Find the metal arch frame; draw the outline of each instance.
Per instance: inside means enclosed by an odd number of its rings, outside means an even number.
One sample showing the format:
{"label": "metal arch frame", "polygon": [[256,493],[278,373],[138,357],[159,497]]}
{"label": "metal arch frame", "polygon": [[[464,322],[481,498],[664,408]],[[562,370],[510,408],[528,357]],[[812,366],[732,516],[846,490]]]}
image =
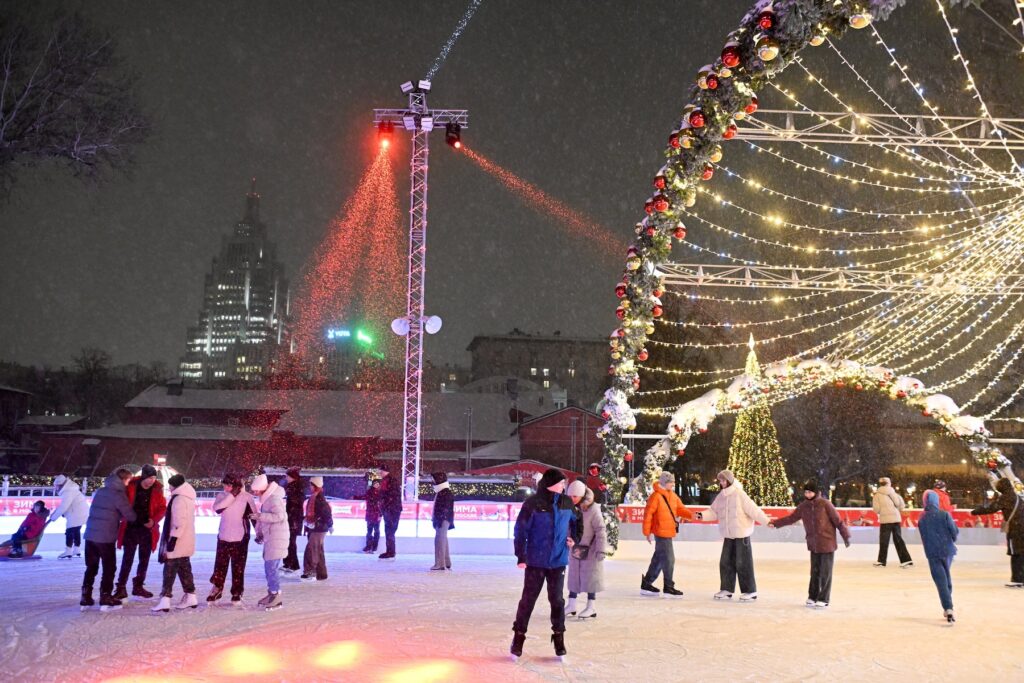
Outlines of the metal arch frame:
{"label": "metal arch frame", "polygon": [[838,292],[985,296],[1024,295],[1024,274],[1007,274],[994,281],[977,277],[962,279],[942,273],[917,273],[909,272],[763,266],[688,264],[671,262],[660,265],[658,269],[665,284],[677,287],[699,287],[703,286],[803,290]]}
{"label": "metal arch frame", "polygon": [[[413,116],[411,170],[407,299],[407,317],[409,328],[406,337],[401,485],[403,500],[416,499],[421,467],[422,389],[426,260],[426,239],[428,199],[429,133],[435,127],[456,123],[463,128],[469,127],[467,110],[428,109],[426,90],[415,88],[409,94],[409,104],[407,109],[374,109],[374,124],[389,122],[406,128],[406,117]],[[422,120],[432,116],[433,127],[423,128]]]}
{"label": "metal arch frame", "polygon": [[[737,139],[752,141],[801,142],[811,144],[844,144],[879,145],[897,147],[935,147],[952,149],[1011,150],[1024,150],[1024,118],[1005,118],[991,120],[985,117],[910,115],[847,112],[818,112],[791,110],[758,109],[757,114],[738,122]],[[914,130],[907,130],[906,121],[913,121]]]}

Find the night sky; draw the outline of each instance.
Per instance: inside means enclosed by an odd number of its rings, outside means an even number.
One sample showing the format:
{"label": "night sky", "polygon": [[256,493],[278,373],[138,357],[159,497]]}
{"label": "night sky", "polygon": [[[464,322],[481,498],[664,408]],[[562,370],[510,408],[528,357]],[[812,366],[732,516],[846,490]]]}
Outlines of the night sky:
{"label": "night sky", "polygon": [[[153,136],[139,149],[131,175],[87,185],[54,168],[22,172],[10,197],[0,205],[0,359],[62,366],[84,345],[110,350],[116,363],[162,361],[174,368],[201,302],[203,278],[224,234],[241,218],[250,176],[257,176],[263,214],[293,284],[376,149],[370,109],[404,105],[397,85],[426,72],[468,4],[457,2],[147,2],[33,3],[20,9],[49,14],[79,9],[90,23],[115,35],[125,66],[139,74],[142,103],[153,124]],[[468,108],[467,144],[627,238],[645,199],[665,141],[698,68],[713,57],[750,2],[713,0],[661,3],[585,2],[563,3],[484,1],[434,81],[431,105]],[[475,334],[521,330],[579,336],[605,335],[614,325],[612,290],[623,261],[565,233],[554,220],[536,213],[447,146],[440,132],[432,138],[427,312],[443,316],[446,325],[427,350],[439,362],[465,361],[464,348]],[[403,212],[408,196],[407,137],[395,149]]]}

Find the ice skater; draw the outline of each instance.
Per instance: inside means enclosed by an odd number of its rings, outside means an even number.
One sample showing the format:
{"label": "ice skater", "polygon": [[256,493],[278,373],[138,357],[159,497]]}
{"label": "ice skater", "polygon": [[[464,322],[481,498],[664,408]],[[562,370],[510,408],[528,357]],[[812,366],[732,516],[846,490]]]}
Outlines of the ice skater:
{"label": "ice skater", "polygon": [[191,563],[191,557],[195,551],[195,523],[196,493],[191,484],[187,483],[184,476],[179,473],[172,476],[168,481],[171,497],[168,505],[159,546],[158,560],[163,563],[163,582],[160,599],[157,605],[150,609],[154,612],[169,612],[175,579],[179,579],[184,593],[181,601],[176,605],[176,609],[196,608],[198,604]]}
{"label": "ice skater", "polygon": [[298,466],[289,468],[286,472],[284,489],[285,493],[289,532],[289,539],[287,553],[282,565],[284,574],[291,574],[300,571],[297,547],[297,539],[304,533],[305,485],[301,476],[301,470]]}
{"label": "ice skater", "polygon": [[231,571],[231,605],[240,605],[244,591],[244,576],[250,537],[250,523],[258,512],[254,499],[245,489],[241,477],[228,473],[222,480],[223,490],[217,494],[213,504],[213,509],[220,517],[214,567],[210,582],[213,587],[206,600],[212,604],[221,599],[229,567]]}
{"label": "ice skater", "polygon": [[60,503],[50,516],[49,522],[54,522],[62,516],[66,519],[65,539],[66,547],[64,552],[59,555],[57,559],[68,559],[81,556],[81,528],[86,522],[88,518],[89,508],[88,502],[79,485],[74,481],[61,474],[55,477],[54,486],[60,494]]}
{"label": "ice skater", "polygon": [[[568,581],[569,597],[565,609],[567,616],[576,616],[580,619],[596,618],[597,614],[595,604],[597,593],[604,590],[603,563],[607,549],[607,535],[600,504],[596,503],[596,492],[584,485],[578,478],[569,486],[567,493],[574,502],[578,504],[581,512],[581,528],[580,541],[571,550],[568,568]],[[577,615],[576,599],[580,593],[586,594],[586,605]]]}
{"label": "ice skater", "polygon": [[518,567],[524,570],[524,584],[513,627],[514,635],[510,651],[514,658],[521,657],[531,615],[541,591],[546,582],[551,615],[552,640],[556,655],[562,657],[567,653],[564,641],[565,624],[564,601],[563,597],[565,570],[569,560],[569,552],[574,545],[577,532],[577,518],[575,506],[569,496],[564,495],[565,476],[559,469],[549,468],[538,482],[538,492],[525,500],[516,521],[514,532],[514,548]]}
{"label": "ice skater", "polygon": [[985,504],[972,510],[971,515],[986,515],[1001,511],[1003,515],[1002,531],[1006,535],[1007,553],[1010,557],[1011,579],[1004,585],[1008,588],[1017,589],[1024,589],[1024,503],[1016,492],[1012,480],[1002,476],[994,485],[997,495]]}
{"label": "ice skater", "polygon": [[602,480],[601,475],[602,468],[600,464],[595,462],[588,465],[588,474],[585,484],[594,494],[594,503],[600,505],[606,503],[606,493],[608,489],[608,485]]}
{"label": "ice skater", "polygon": [[717,521],[723,544],[720,560],[720,591],[713,596],[715,600],[730,600],[733,596],[738,576],[741,594],[739,602],[751,602],[757,599],[757,591],[753,563],[751,539],[755,523],[767,526],[769,518],[750,498],[730,470],[723,470],[716,475],[721,490],[707,510],[697,515],[700,520]]}
{"label": "ice skater", "polygon": [[674,572],[674,538],[678,533],[681,520],[695,520],[695,514],[688,509],[674,492],[675,477],[672,472],[663,471],[654,485],[654,491],[648,499],[644,513],[643,526],[643,533],[649,544],[654,543],[655,549],[647,571],[641,578],[641,594],[649,596],[659,596],[659,591],[653,584],[659,575],[663,575],[663,595],[670,597],[681,597],[684,593],[676,589],[673,578]]}
{"label": "ice skater", "polygon": [[380,536],[382,486],[380,478],[370,478],[365,498],[365,509],[364,518],[367,526],[366,543],[362,552],[369,554],[375,553],[378,548]]}
{"label": "ice skater", "polygon": [[454,529],[454,496],[450,489],[446,472],[435,472],[431,474],[434,484],[435,498],[433,506],[432,519],[432,524],[435,531],[435,540],[434,544],[435,558],[434,564],[430,569],[434,571],[451,570],[451,564],[448,540],[448,531]]}
{"label": "ice skater", "polygon": [[950,625],[955,622],[952,594],[951,564],[957,552],[956,542],[958,535],[958,529],[950,513],[940,508],[940,498],[935,491],[928,491],[924,499],[924,511],[918,522],[920,536],[933,580],[938,591],[944,617]]}
{"label": "ice skater", "polygon": [[303,582],[324,581],[328,580],[328,575],[324,550],[324,542],[325,536],[333,531],[333,515],[331,507],[324,494],[324,481],[322,476],[315,476],[310,478],[311,494],[307,500],[304,524],[307,541],[304,553],[302,574],[300,578]]}
{"label": "ice skater", "polygon": [[803,488],[805,498],[790,515],[769,522],[769,527],[780,528],[802,520],[805,530],[807,547],[810,552],[810,579],[806,607],[822,609],[829,607],[834,559],[834,554],[837,548],[836,535],[837,530],[842,536],[846,547],[850,546],[850,535],[847,527],[830,501],[820,496],[817,483],[813,481],[807,481]]}
{"label": "ice skater", "polygon": [[41,536],[48,522],[48,511],[44,501],[40,500],[34,503],[30,511],[19,527],[12,536],[9,542],[11,549],[7,557],[16,559],[24,557],[23,543]]}
{"label": "ice skater", "polygon": [[102,563],[102,574],[100,584],[100,610],[105,611],[121,608],[121,601],[113,598],[113,591],[116,567],[116,543],[121,520],[131,522],[136,519],[136,515],[126,496],[126,483],[133,476],[129,470],[122,468],[106,478],[103,486],[93,494],[84,536],[86,568],[83,581],[80,605],[83,610],[94,605],[92,593],[95,578]]}
{"label": "ice skater", "polygon": [[259,497],[259,512],[257,516],[256,542],[263,545],[264,567],[268,591],[267,595],[258,602],[259,606],[268,610],[277,609],[283,605],[278,570],[288,551],[289,537],[289,527],[284,498],[284,490],[275,482],[269,482],[265,474],[260,474],[254,480],[251,486],[252,493]]}
{"label": "ice skater", "polygon": [[879,478],[878,486],[872,497],[872,506],[879,519],[880,527],[878,560],[873,565],[879,567],[884,567],[886,563],[890,535],[897,552],[902,568],[908,568],[914,565],[901,534],[902,511],[905,507],[905,502],[894,490],[888,477]]}
{"label": "ice skater", "polygon": [[393,560],[396,556],[396,543],[395,539],[402,512],[402,500],[401,481],[392,474],[388,465],[383,465],[382,469],[384,476],[382,480],[381,510],[384,521],[385,539],[386,549],[378,558],[382,560]]}
{"label": "ice skater", "polygon": [[932,488],[926,490],[922,496],[922,506],[924,506],[925,500],[929,492],[934,492],[938,498],[940,510],[952,513],[956,509],[952,503],[947,489],[947,485],[945,481],[937,479],[933,484]]}
{"label": "ice skater", "polygon": [[128,599],[126,586],[136,554],[138,552],[138,564],[133,583],[132,595],[149,600],[154,596],[144,586],[151,554],[158,548],[160,533],[160,523],[166,513],[167,505],[162,484],[157,481],[157,471],[151,464],[142,466],[140,475],[132,478],[127,485],[127,497],[136,514],[136,520],[130,523],[122,521],[118,534],[118,548],[123,547],[122,561],[119,573],[114,598],[120,600]]}

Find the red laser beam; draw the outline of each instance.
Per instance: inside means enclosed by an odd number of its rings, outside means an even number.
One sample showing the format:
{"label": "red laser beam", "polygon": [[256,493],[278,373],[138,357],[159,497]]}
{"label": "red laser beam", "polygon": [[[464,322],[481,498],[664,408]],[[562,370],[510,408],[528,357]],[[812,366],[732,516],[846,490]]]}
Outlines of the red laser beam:
{"label": "red laser beam", "polygon": [[612,256],[620,257],[626,249],[626,242],[593,219],[554,198],[533,184],[464,145],[460,148],[464,155],[484,171],[499,180],[531,208],[552,217],[573,236],[595,244],[604,252]]}

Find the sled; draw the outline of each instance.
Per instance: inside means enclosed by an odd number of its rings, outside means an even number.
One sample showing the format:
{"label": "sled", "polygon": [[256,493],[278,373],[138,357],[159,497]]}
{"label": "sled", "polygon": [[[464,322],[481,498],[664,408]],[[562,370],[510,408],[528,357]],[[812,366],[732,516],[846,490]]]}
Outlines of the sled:
{"label": "sled", "polygon": [[43,558],[35,553],[41,540],[41,536],[22,542],[22,549],[24,553],[23,557],[15,558],[9,557],[12,546],[11,540],[4,541],[0,546],[0,561],[39,560]]}

